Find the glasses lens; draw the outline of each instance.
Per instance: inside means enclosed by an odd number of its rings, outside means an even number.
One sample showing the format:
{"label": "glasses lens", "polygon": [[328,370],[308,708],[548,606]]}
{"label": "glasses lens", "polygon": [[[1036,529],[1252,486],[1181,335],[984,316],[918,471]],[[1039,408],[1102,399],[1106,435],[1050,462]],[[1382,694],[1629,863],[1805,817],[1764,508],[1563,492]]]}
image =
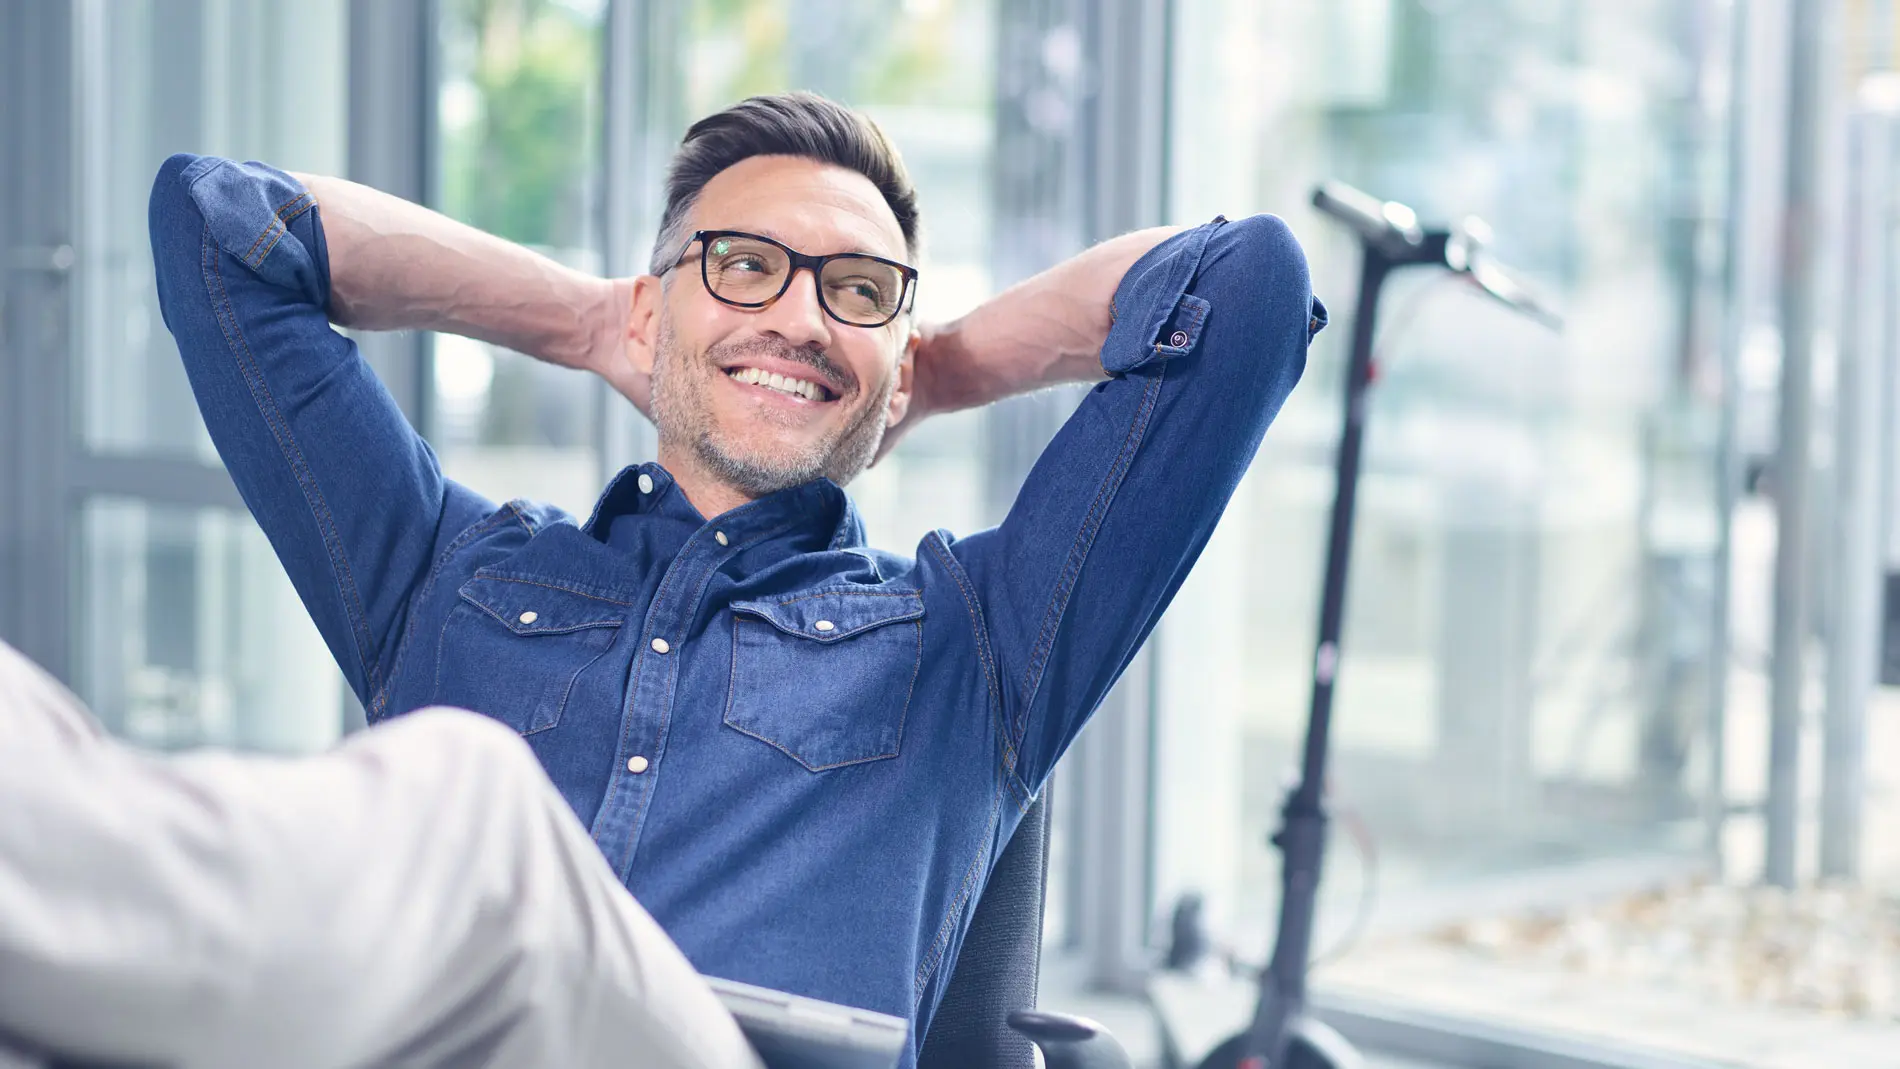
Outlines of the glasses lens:
{"label": "glasses lens", "polygon": [[896,267],[867,257],[845,256],[828,261],[823,270],[823,291],[827,305],[840,318],[849,323],[869,326],[880,325],[894,317],[904,294],[904,276]]}
{"label": "glasses lens", "polygon": [[711,291],[721,299],[742,304],[759,304],[774,299],[783,287],[790,262],[784,250],[765,241],[737,236],[717,236],[708,239],[704,250],[705,278]]}

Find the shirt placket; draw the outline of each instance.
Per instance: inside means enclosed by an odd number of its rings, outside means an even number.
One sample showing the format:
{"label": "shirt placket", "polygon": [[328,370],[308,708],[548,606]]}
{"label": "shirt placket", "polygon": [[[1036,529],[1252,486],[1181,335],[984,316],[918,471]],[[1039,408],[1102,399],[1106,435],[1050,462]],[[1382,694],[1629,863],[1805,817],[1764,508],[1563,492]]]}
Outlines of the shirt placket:
{"label": "shirt placket", "polygon": [[644,620],[623,711],[622,729],[606,798],[592,826],[593,838],[623,882],[627,880],[650,798],[664,769],[667,736],[677,688],[681,658],[687,654],[685,636],[689,635],[707,570],[717,565],[713,531],[700,531],[687,544],[665,573]]}
{"label": "shirt placket", "polygon": [[[662,773],[673,708],[677,697],[681,658],[691,652],[687,646],[711,574],[731,555],[754,543],[787,533],[809,507],[796,499],[764,511],[756,511],[702,527],[687,540],[662,578],[643,621],[638,645],[634,651],[621,732],[605,798],[593,822],[592,837],[623,883],[628,880],[652,794]],[[650,500],[670,488],[642,471],[636,481],[641,499]]]}

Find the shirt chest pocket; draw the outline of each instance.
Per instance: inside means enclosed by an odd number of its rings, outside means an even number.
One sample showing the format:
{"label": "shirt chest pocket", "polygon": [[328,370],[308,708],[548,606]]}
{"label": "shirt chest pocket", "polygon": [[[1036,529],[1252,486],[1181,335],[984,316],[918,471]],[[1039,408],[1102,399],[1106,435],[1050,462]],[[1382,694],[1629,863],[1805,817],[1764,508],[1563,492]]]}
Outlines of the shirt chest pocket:
{"label": "shirt chest pocket", "polygon": [[733,602],[733,661],[725,724],[772,746],[813,772],[895,757],[900,751],[904,722],[921,662],[923,602],[916,593],[830,592],[771,600]]}
{"label": "shirt chest pocket", "polygon": [[460,600],[444,622],[439,645],[432,702],[482,712],[527,735],[556,727],[583,676],[600,661],[619,632],[628,608],[622,603],[540,583],[478,576],[460,588]]}

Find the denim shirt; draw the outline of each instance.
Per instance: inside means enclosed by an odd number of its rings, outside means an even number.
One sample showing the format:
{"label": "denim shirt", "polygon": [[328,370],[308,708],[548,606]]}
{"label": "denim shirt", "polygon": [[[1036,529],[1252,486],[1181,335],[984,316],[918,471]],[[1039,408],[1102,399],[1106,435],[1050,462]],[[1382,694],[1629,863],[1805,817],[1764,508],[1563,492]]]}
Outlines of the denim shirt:
{"label": "denim shirt", "polygon": [[1002,525],[962,538],[934,531],[907,556],[871,549],[849,496],[826,480],[778,492],[707,521],[656,463],[620,472],[584,523],[546,504],[492,502],[450,480],[351,342],[328,324],[329,268],[319,210],[294,178],[261,165],[179,155],[164,163],[151,197],[150,224],[161,304],[217,449],[372,721],[433,704],[461,705],[506,722],[526,738],[619,877],[702,972],[896,1014],[913,1022],[912,1063],[991,867],[1053,766],[1147,636],[1210,535],[1271,420],[1301,374],[1310,337],[1323,322],[1299,247],[1279,220],[1264,216],[1189,229],[1146,254],[1123,279],[1103,360],[1109,378],[1093,389],[1039,460]]}

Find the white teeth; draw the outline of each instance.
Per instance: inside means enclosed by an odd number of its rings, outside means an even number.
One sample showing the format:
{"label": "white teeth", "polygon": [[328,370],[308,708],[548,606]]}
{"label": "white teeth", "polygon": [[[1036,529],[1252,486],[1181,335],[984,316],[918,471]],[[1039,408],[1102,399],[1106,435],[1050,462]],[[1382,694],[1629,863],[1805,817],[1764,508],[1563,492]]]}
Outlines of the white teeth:
{"label": "white teeth", "polygon": [[768,373],[756,368],[742,368],[728,373],[738,382],[766,387],[780,392],[814,401],[822,400],[822,389],[815,383],[774,373]]}

